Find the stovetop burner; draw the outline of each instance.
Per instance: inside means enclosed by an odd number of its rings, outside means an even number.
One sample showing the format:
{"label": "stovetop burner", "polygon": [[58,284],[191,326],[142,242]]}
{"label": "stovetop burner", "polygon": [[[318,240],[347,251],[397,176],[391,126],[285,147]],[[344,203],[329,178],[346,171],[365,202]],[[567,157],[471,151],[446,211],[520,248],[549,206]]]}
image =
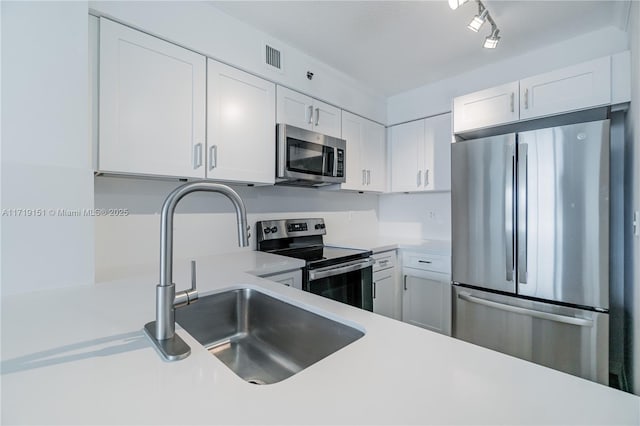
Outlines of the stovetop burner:
{"label": "stovetop burner", "polygon": [[350,261],[369,257],[372,252],[365,250],[351,249],[328,246],[323,245],[323,235],[327,234],[323,218],[315,219],[291,219],[285,220],[263,221],[256,223],[256,232],[258,236],[258,250],[280,255],[301,259],[306,261],[308,269],[315,269]]}

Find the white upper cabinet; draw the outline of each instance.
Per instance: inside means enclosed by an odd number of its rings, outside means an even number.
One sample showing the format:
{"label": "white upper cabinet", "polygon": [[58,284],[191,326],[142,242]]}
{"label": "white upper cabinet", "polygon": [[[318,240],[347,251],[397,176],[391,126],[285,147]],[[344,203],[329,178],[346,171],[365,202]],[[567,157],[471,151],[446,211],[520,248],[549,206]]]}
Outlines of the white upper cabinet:
{"label": "white upper cabinet", "polygon": [[340,189],[376,192],[383,192],[386,188],[386,157],[385,130],[384,126],[342,110],[342,139],[346,139],[346,182],[341,185]]}
{"label": "white upper cabinet", "polygon": [[207,126],[207,178],[222,181],[262,184],[274,184],[275,177],[275,84],[213,60],[209,59],[207,74],[207,101],[208,105]]}
{"label": "white upper cabinet", "polygon": [[289,89],[282,86],[277,86],[277,123],[285,123],[297,127],[314,131],[337,138],[341,138],[341,110],[335,107],[303,94]]}
{"label": "white upper cabinet", "polygon": [[391,183],[391,192],[450,191],[450,182],[451,114],[441,115],[390,127]]}
{"label": "white upper cabinet", "polygon": [[454,130],[456,133],[479,128],[504,124],[519,120],[519,86],[518,81],[491,88],[454,98],[453,104],[454,112]]}
{"label": "white upper cabinet", "polygon": [[100,93],[98,168],[102,172],[205,178],[206,58],[191,51],[105,19],[100,18]]}
{"label": "white upper cabinet", "polygon": [[[629,65],[624,55],[614,55],[614,60],[609,56],[527,78],[514,82],[491,88],[454,98],[453,102],[454,116],[454,133],[458,133],[515,122],[519,120],[526,120],[601,106],[609,105],[613,102],[623,102],[628,100],[629,86],[617,82],[629,75]],[[617,90],[612,97],[612,87]],[[616,80],[612,79],[612,67]]]}
{"label": "white upper cabinet", "polygon": [[520,80],[520,119],[526,119],[540,117],[569,111],[611,104],[611,57],[602,58],[543,74]]}

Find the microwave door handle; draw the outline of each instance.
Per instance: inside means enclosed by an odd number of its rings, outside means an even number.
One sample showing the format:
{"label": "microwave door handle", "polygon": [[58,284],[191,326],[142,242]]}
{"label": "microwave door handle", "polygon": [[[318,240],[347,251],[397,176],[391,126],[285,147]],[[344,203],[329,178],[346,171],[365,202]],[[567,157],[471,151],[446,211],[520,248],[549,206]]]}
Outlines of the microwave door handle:
{"label": "microwave door handle", "polygon": [[337,177],[338,175],[338,148],[333,148],[334,153],[333,158],[333,174],[332,172],[333,177]]}
{"label": "microwave door handle", "polygon": [[330,277],[347,273],[371,267],[374,263],[372,259],[368,259],[364,261],[359,261],[342,266],[335,266],[308,271],[309,277],[309,281]]}

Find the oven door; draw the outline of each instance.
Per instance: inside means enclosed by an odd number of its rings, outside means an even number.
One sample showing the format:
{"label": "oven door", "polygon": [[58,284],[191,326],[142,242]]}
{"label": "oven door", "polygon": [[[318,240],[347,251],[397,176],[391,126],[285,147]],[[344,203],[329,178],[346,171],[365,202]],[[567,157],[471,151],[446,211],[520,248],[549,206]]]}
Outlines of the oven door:
{"label": "oven door", "polygon": [[373,312],[372,275],[372,270],[373,260],[368,258],[323,268],[308,270],[304,290],[325,297]]}

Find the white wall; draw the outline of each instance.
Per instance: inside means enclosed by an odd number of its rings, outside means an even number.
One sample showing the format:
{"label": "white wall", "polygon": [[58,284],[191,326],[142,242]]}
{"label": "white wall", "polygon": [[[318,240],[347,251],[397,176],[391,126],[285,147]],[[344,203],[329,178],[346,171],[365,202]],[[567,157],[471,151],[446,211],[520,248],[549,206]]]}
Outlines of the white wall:
{"label": "white wall", "polygon": [[[48,3],[1,1],[2,14],[2,206],[4,214],[2,218],[2,295],[63,286],[84,285],[93,283],[94,254],[93,221],[91,217],[62,217],[52,215],[48,210],[93,208],[93,175],[90,165],[90,153],[88,141],[88,85],[87,2]],[[43,216],[11,216],[11,209],[42,209]]]}
{"label": "white wall", "polygon": [[627,132],[627,146],[625,168],[626,203],[625,210],[625,233],[627,237],[625,247],[625,328],[627,355],[625,362],[627,377],[633,392],[640,395],[640,237],[633,235],[632,221],[634,211],[640,211],[640,3],[632,2],[630,21],[629,37],[631,54],[631,75],[632,93],[631,106],[627,114],[626,128]]}
{"label": "white wall", "polygon": [[[162,2],[146,1],[119,2],[115,1],[90,2],[90,7],[94,13],[112,18],[126,24],[199,52],[207,56],[308,94],[352,112],[382,123],[386,123],[386,110],[384,97],[343,73],[338,71],[294,48],[226,14],[205,2],[191,2],[169,1]],[[284,53],[284,73],[268,69],[263,63],[263,51],[265,41]],[[306,74],[309,70],[315,73],[312,81],[308,80]]]}
{"label": "white wall", "polygon": [[620,52],[628,49],[628,40],[626,32],[615,27],[607,27],[505,60],[497,62],[427,85],[390,97],[387,101],[387,123],[390,125],[450,111],[452,98],[461,95],[523,78],[592,59]]}
{"label": "white wall", "polygon": [[[366,235],[377,228],[377,195],[350,193],[309,188],[233,186],[245,203],[252,232],[250,248],[238,248],[237,243],[236,219],[230,201],[218,194],[191,194],[180,203],[176,211],[175,223],[174,256],[176,262],[188,262],[188,258],[239,250],[253,250],[256,246],[254,227],[256,221],[282,218],[323,217],[327,225],[327,238],[339,239]],[[95,182],[95,200],[97,208],[127,208],[130,214],[123,217],[96,217],[96,283],[122,277],[135,272],[158,268],[159,250],[160,210],[166,195],[180,183],[174,182],[108,177],[96,177]]]}
{"label": "white wall", "polygon": [[379,233],[384,236],[395,236],[405,238],[415,238],[441,240],[451,240],[451,192],[438,192],[436,193],[410,194],[384,194],[379,197]]}

